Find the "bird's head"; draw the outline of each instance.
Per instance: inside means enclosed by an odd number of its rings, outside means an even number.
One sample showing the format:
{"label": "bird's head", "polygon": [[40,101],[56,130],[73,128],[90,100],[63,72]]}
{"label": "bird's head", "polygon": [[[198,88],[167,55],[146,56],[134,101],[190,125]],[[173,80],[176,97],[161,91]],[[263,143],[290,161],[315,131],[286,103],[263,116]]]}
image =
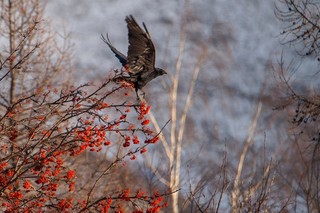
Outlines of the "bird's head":
{"label": "bird's head", "polygon": [[159,74],[157,75],[163,75],[168,73],[164,70],[160,68],[155,68],[157,73]]}

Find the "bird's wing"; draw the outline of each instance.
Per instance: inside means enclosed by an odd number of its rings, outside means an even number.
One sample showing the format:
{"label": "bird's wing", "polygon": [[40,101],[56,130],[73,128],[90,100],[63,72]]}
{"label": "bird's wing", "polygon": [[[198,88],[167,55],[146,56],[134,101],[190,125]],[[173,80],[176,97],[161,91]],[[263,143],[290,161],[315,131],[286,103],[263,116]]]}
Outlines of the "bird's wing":
{"label": "bird's wing", "polygon": [[155,49],[149,33],[144,23],[143,24],[145,31],[139,26],[135,20],[132,15],[126,17],[126,22],[127,22],[129,42],[128,53],[127,59],[129,68],[131,72],[135,74],[143,72],[147,72],[154,69],[155,57]]}
{"label": "bird's wing", "polygon": [[116,49],[116,48],[112,46],[107,33],[106,38],[102,35],[101,36],[102,39],[109,47],[118,59],[122,65],[123,66],[125,66],[127,63],[127,57]]}

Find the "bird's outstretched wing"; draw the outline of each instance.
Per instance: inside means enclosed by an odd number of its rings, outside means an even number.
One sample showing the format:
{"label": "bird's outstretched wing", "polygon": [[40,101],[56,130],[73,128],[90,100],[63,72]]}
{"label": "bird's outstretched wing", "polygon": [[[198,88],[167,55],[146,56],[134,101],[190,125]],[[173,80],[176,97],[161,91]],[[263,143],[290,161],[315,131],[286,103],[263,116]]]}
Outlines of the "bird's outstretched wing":
{"label": "bird's outstretched wing", "polygon": [[145,31],[139,26],[135,20],[132,15],[126,17],[126,19],[128,30],[129,45],[128,49],[127,60],[129,68],[133,74],[137,74],[143,72],[154,71],[155,55],[155,49],[149,33],[144,23],[143,24]]}
{"label": "bird's outstretched wing", "polygon": [[126,66],[127,64],[127,57],[119,51],[114,47],[112,46],[107,33],[106,38],[102,35],[101,36],[102,39],[109,47],[118,59],[122,65],[122,66]]}

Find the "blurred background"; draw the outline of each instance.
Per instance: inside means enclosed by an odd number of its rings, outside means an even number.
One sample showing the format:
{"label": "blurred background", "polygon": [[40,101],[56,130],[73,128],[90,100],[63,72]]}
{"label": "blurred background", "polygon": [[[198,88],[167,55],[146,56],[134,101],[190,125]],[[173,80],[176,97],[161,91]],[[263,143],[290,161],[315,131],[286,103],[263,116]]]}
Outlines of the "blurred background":
{"label": "blurred background", "polygon": [[[156,47],[157,66],[166,68],[172,77],[175,73],[175,65],[178,55],[181,29],[183,23],[187,37],[187,46],[184,55],[181,77],[187,81],[192,75],[192,69],[202,47],[208,48],[209,56],[203,65],[197,82],[193,106],[197,112],[202,111],[197,117],[203,116],[207,119],[210,114],[210,122],[204,126],[215,126],[222,140],[228,137],[245,137],[247,128],[256,107],[256,103],[259,98],[264,81],[272,82],[272,61],[278,57],[282,50],[279,40],[281,30],[280,25],[274,14],[274,2],[249,2],[240,4],[236,1],[171,1],[139,1],[135,2],[127,1],[70,1],[49,1],[46,10],[55,27],[61,34],[65,31],[70,32],[74,46],[75,63],[79,69],[88,71],[76,75],[79,81],[97,80],[105,76],[114,68],[119,68],[120,64],[107,46],[101,39],[100,35],[108,33],[110,39],[113,45],[123,53],[127,52],[128,45],[126,24],[124,20],[127,15],[132,14],[140,24],[145,21]],[[147,89],[155,88],[160,84],[156,81],[150,83]],[[179,84],[182,93],[187,91],[188,84]],[[165,76],[163,80],[168,85],[170,76]],[[164,89],[161,93],[165,93]],[[157,101],[153,99],[149,101]]]}
{"label": "blurred background", "polygon": [[[263,207],[271,212],[291,211],[308,212],[307,198],[302,187],[295,187],[305,168],[299,163],[304,158],[297,158],[296,152],[307,150],[308,139],[304,140],[302,146],[297,146],[291,141],[296,139],[296,129],[290,125],[290,109],[282,111],[284,103],[280,96],[287,91],[279,85],[279,68],[282,64],[283,60],[293,67],[309,72],[294,72],[294,88],[300,91],[306,91],[310,87],[316,87],[317,61],[311,56],[302,61],[302,56],[296,54],[296,49],[286,44],[282,35],[284,23],[275,16],[275,7],[286,8],[280,1],[194,0],[157,1],[137,0],[96,0],[92,1],[78,0],[57,0],[47,2],[46,14],[52,22],[53,27],[61,36],[70,33],[74,51],[75,84],[89,81],[98,82],[107,77],[112,70],[121,68],[120,64],[108,47],[101,39],[101,34],[108,35],[113,45],[122,52],[126,54],[128,45],[125,17],[132,14],[140,24],[145,21],[156,48],[156,65],[167,70],[169,74],[152,81],[144,89],[147,101],[152,107],[153,125],[161,127],[171,118],[169,125],[165,128],[160,142],[149,151],[147,159],[141,159],[135,165],[146,183],[161,188],[179,189],[178,199],[172,209],[178,208],[181,212],[214,211],[219,209],[223,212],[231,210],[237,202],[257,213],[260,200],[267,200]],[[172,89],[176,81],[177,90]],[[190,106],[187,98],[191,97]],[[199,72],[194,79],[198,67]]]}

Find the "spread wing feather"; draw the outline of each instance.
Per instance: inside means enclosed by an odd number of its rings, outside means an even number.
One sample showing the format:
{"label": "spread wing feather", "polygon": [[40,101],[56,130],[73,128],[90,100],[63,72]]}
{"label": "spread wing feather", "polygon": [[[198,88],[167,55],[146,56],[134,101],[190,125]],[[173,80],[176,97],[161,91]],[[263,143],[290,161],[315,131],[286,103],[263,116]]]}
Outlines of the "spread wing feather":
{"label": "spread wing feather", "polygon": [[141,74],[145,72],[151,72],[154,70],[155,56],[155,49],[149,33],[144,23],[143,24],[145,31],[139,26],[135,20],[132,15],[126,17],[126,19],[128,30],[129,44],[127,58],[128,65],[132,73],[137,74]]}
{"label": "spread wing feather", "polygon": [[119,51],[114,47],[112,45],[108,37],[108,33],[106,36],[106,38],[102,35],[101,34],[102,39],[109,47],[118,59],[122,65],[123,66],[125,66],[127,63],[127,57]]}

